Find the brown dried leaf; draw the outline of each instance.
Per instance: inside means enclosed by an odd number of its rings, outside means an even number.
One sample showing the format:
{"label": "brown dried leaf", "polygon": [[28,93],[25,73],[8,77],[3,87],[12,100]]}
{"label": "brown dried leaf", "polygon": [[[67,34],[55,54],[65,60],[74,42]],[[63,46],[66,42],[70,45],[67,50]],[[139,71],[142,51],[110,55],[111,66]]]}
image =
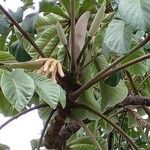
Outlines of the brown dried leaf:
{"label": "brown dried leaf", "polygon": [[76,61],[85,43],[85,41],[87,29],[88,20],[90,15],[90,12],[86,12],[82,14],[78,20],[75,27],[75,53],[76,51],[75,55],[76,53],[75,58]]}

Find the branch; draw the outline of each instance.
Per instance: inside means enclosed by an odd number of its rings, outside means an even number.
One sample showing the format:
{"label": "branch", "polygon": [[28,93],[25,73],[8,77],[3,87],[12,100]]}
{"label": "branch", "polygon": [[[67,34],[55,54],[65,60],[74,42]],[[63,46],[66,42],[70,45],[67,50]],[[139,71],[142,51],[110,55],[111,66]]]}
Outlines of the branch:
{"label": "branch", "polygon": [[114,134],[114,130],[112,130],[108,135],[107,140],[108,146],[108,150],[113,150],[113,146]]}
{"label": "branch", "polygon": [[[57,142],[59,146],[60,147],[64,149],[66,148],[66,141],[74,134],[82,127],[75,121],[73,121],[69,123],[60,130],[58,134],[57,141]],[[82,121],[84,122],[83,123],[87,124],[91,122],[91,120],[86,119]],[[71,144],[67,144],[67,147],[71,146],[69,145]]]}
{"label": "branch", "polygon": [[48,149],[53,149],[55,148],[61,150],[61,149],[58,144],[57,140],[59,131],[60,131],[65,124],[65,120],[67,116],[68,112],[68,109],[63,109],[60,107],[58,107],[56,116],[52,119],[49,127],[47,131],[46,130],[45,139],[45,147]]}
{"label": "branch", "polygon": [[143,128],[149,129],[150,131],[150,123],[145,120],[135,111],[133,109],[127,108],[128,110],[131,114],[137,121],[139,125]]}
{"label": "branch", "polygon": [[66,141],[74,134],[81,128],[80,125],[78,125],[76,121],[74,121],[70,122],[67,126],[65,126],[59,131],[58,135],[57,140],[59,147],[63,147],[65,150],[66,145]]}
{"label": "branch", "polygon": [[41,150],[40,149],[43,139],[44,135],[47,128],[49,122],[51,118],[56,110],[57,109],[53,109],[50,113],[47,119],[42,132],[41,135],[40,139],[39,140],[38,147],[37,145],[37,150]]}
{"label": "branch", "polygon": [[150,58],[150,54],[148,54],[150,53],[146,54],[133,60],[123,64],[113,69],[111,69],[107,71],[104,73],[103,70],[96,75],[89,81],[86,83],[80,88],[71,95],[73,99],[77,99],[77,97],[92,86],[99,81],[99,80],[104,79],[114,73],[116,73],[116,72],[126,68],[130,66],[140,62],[146,59],[149,59]]}
{"label": "branch", "polygon": [[117,132],[123,136],[134,149],[135,147],[135,150],[140,150],[140,148],[134,143],[136,142],[133,142],[129,136],[118,126],[109,119],[104,115],[103,114],[96,111],[92,108],[84,104],[80,103],[74,103],[73,107],[74,109],[78,109],[81,108],[89,111],[95,114],[103,119],[115,128]]}
{"label": "branch", "polygon": [[[122,130],[123,128],[123,127],[125,119],[127,112],[127,110],[126,110],[122,113],[121,117],[122,115],[121,128]],[[120,133],[119,139],[119,143],[118,141],[119,145],[120,150],[121,148],[121,143],[122,137]]]}
{"label": "branch", "polygon": [[74,73],[76,68],[76,61],[74,55],[75,57],[75,0],[71,0],[70,2],[71,2],[70,6],[71,6],[70,12],[70,16],[71,20],[70,19],[71,23],[71,30],[70,28],[71,32],[71,37],[70,44],[71,58],[71,72]]}
{"label": "branch", "polygon": [[[135,95],[139,95],[139,92],[135,85],[134,81],[133,81],[132,77],[128,71],[126,71],[127,76],[130,82],[132,88]],[[150,111],[148,107],[144,105],[143,108],[145,112],[146,112],[149,117],[150,117]]]}
{"label": "branch", "polygon": [[135,95],[138,95],[139,94],[134,82],[130,73],[126,70],[127,71],[125,71],[129,81],[132,89]]}
{"label": "branch", "polygon": [[13,17],[4,9],[2,5],[0,5],[0,9],[8,18],[12,23],[12,24],[16,26],[17,28],[22,34],[30,43],[35,49],[39,54],[40,56],[45,57],[45,55],[39,48],[36,44],[30,37],[27,33],[27,31],[26,33],[23,29]]}
{"label": "branch", "polygon": [[102,149],[98,142],[93,134],[87,127],[83,122],[82,120],[78,118],[72,113],[70,113],[70,118],[76,121],[84,130],[89,137],[96,146],[98,150],[102,150]]}
{"label": "branch", "polygon": [[138,63],[145,60],[150,58],[150,53],[149,53],[147,54],[146,54],[142,56],[130,61],[119,66],[113,69],[108,71],[101,76],[99,77],[97,81],[101,79],[103,79],[109,76],[114,73],[116,73],[116,72],[124,69]]}
{"label": "branch", "polygon": [[47,104],[41,104],[39,105],[38,105],[23,111],[17,114],[8,120],[0,126],[0,130],[8,124],[21,116],[24,115],[29,112],[33,111],[33,110],[45,107],[49,107],[48,106]]}
{"label": "branch", "polygon": [[1,68],[5,67],[13,69],[17,68],[21,68],[25,69],[34,70],[40,69],[43,65],[43,61],[42,60],[40,61],[33,61],[19,62],[0,62],[0,67],[3,67]]}
{"label": "branch", "polygon": [[115,105],[111,107],[107,108],[105,112],[103,112],[103,114],[107,114],[115,109],[116,109],[127,106],[132,105],[136,105],[145,106],[143,105],[148,106],[150,106],[150,98],[148,97],[141,97],[137,95],[135,96],[130,96],[126,97],[123,101],[118,103]]}

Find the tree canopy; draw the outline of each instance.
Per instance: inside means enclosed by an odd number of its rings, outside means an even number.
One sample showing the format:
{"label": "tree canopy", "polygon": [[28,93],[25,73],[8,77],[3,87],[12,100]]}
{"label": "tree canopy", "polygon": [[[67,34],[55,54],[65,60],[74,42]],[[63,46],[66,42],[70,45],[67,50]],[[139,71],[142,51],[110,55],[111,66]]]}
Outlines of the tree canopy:
{"label": "tree canopy", "polygon": [[[0,126],[0,130],[15,119],[38,108],[39,117],[43,120],[44,124],[40,139],[32,139],[31,146],[33,150],[38,150],[42,147],[49,149],[64,150],[126,150],[139,149],[150,150],[150,133],[149,135],[150,124],[149,120],[150,114],[150,41],[150,1],[148,0],[47,0],[41,0],[39,3],[39,11],[23,17],[25,11],[33,6],[33,0],[22,0],[24,6],[18,6],[16,13],[11,10],[7,11],[0,4],[0,106],[0,113],[7,117],[8,116],[13,117]],[[0,149],[11,149],[2,143],[0,143]],[[26,130],[24,126],[22,130]]]}

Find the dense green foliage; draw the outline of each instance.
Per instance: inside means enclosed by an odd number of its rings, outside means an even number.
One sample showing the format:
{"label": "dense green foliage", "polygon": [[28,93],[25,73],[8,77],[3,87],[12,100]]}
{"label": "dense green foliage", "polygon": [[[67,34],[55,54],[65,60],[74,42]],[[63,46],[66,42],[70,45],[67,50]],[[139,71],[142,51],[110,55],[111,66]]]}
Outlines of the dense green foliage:
{"label": "dense green foliage", "polygon": [[[94,150],[98,149],[109,150],[122,150],[137,149],[150,150],[150,144],[149,123],[150,112],[148,106],[150,106],[150,45],[149,41],[150,23],[150,0],[68,0],[50,1],[42,0],[39,4],[39,12],[30,14],[23,19],[23,14],[26,9],[33,5],[32,0],[22,0],[24,4],[15,12],[10,11],[9,13],[21,26],[44,54],[47,58],[54,58],[60,61],[64,69],[65,77],[61,78],[57,76],[57,82],[36,72],[41,67],[33,61],[39,57],[38,51],[29,41],[5,15],[0,11],[0,84],[1,88],[0,95],[0,112],[5,116],[13,116],[28,109],[34,105],[47,104],[47,107],[43,107],[38,110],[40,118],[42,118],[45,124],[50,112],[54,109],[58,110],[53,115],[52,119],[56,121],[56,127],[58,120],[54,118],[59,115],[59,111],[63,112],[61,117],[64,119],[57,136],[52,137],[56,142],[51,148],[73,150]],[[61,132],[65,127],[70,125],[74,120],[81,128],[74,132],[70,129],[71,134],[69,139],[65,137],[61,138]],[[99,116],[88,110],[80,105],[77,110],[76,102],[83,104],[101,114],[106,116]],[[39,140],[35,139],[31,143],[33,150],[37,147]],[[124,105],[123,102],[129,98],[132,105],[128,106],[129,104]],[[7,146],[0,144],[0,149],[8,149]],[[59,144],[59,135],[64,143]],[[127,135],[126,137],[119,129],[121,128]],[[149,116],[146,120],[141,117],[145,115]],[[55,125],[49,122],[50,127]],[[142,99],[140,104],[138,98]],[[138,95],[136,100],[135,95]],[[108,120],[104,118],[107,116]]]}

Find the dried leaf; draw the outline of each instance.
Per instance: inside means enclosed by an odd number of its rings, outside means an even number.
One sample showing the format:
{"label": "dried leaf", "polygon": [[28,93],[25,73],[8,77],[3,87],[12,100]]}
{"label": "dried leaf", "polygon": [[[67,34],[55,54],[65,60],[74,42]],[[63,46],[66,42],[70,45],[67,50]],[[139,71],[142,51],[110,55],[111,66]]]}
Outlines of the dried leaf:
{"label": "dried leaf", "polygon": [[80,52],[81,52],[82,49],[85,43],[86,34],[88,21],[90,14],[90,12],[85,12],[85,13],[81,15],[76,24],[75,29],[75,53],[76,51],[75,55],[76,53],[75,58],[76,61],[78,57]]}

